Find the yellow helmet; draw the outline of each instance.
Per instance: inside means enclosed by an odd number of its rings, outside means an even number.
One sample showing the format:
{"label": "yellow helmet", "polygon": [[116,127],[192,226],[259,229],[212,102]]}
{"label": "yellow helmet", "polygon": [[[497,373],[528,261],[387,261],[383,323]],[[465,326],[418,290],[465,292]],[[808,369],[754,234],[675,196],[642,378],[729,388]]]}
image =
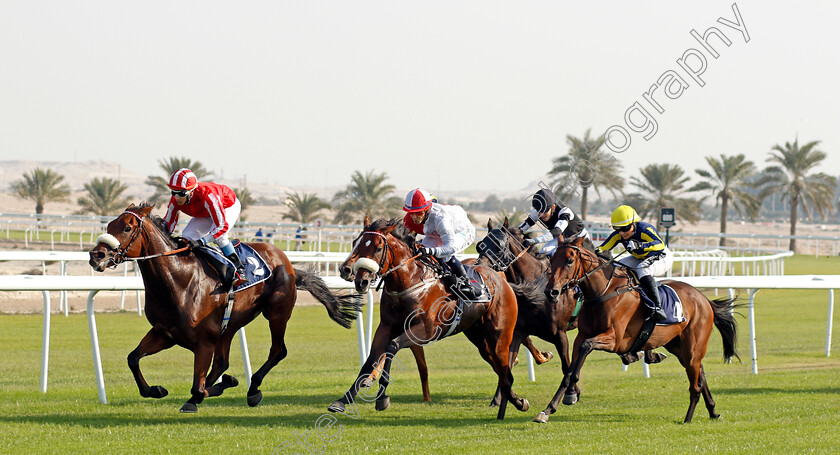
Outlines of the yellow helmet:
{"label": "yellow helmet", "polygon": [[621,205],[613,211],[611,218],[611,225],[614,227],[623,227],[634,223],[640,221],[640,218],[636,211],[629,205]]}

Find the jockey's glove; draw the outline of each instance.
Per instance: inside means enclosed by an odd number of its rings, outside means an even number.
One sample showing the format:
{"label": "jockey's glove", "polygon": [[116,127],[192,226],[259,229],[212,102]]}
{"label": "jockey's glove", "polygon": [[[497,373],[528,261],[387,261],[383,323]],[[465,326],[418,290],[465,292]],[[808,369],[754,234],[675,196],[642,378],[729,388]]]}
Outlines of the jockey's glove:
{"label": "jockey's glove", "polygon": [[201,238],[196,240],[190,239],[189,241],[189,245],[192,249],[196,249],[199,247],[206,246],[206,242]]}
{"label": "jockey's glove", "polygon": [[423,246],[419,246],[418,251],[419,253],[425,256],[434,256],[436,252],[436,248]]}
{"label": "jockey's glove", "polygon": [[529,247],[537,243],[535,239],[531,238],[525,238],[522,243],[525,248]]}

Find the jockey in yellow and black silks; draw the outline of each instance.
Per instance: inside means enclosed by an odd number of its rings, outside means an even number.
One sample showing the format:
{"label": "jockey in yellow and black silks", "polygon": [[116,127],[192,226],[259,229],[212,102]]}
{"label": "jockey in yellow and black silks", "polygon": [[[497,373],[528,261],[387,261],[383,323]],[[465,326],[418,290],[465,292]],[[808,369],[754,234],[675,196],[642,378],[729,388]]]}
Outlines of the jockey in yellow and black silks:
{"label": "jockey in yellow and black silks", "polygon": [[619,242],[631,255],[615,261],[626,267],[636,275],[643,290],[654,304],[651,318],[657,321],[662,321],[667,317],[662,309],[658,291],[658,285],[654,277],[665,275],[671,267],[673,262],[673,256],[654,226],[641,221],[639,216],[633,208],[627,205],[621,205],[613,213],[611,219],[611,225],[614,230],[596,250],[605,251],[612,250]]}

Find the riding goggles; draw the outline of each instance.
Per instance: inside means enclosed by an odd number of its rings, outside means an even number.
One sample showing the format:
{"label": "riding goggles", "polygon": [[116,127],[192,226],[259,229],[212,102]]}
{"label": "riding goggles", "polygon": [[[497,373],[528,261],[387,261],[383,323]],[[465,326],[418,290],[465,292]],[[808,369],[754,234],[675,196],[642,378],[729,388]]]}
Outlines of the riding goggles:
{"label": "riding goggles", "polygon": [[633,224],[630,224],[626,226],[617,227],[619,226],[613,226],[613,229],[620,232],[626,232],[630,230],[633,226]]}
{"label": "riding goggles", "polygon": [[179,197],[186,197],[189,193],[191,191],[187,190],[180,190],[178,191],[172,190],[171,193],[172,196]]}

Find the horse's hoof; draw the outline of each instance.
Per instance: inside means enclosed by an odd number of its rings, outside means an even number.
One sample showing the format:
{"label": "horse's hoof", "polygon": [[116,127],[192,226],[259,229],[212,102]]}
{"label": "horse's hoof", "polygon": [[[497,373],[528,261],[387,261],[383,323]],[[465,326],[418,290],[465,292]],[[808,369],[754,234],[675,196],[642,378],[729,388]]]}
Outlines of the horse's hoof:
{"label": "horse's hoof", "polygon": [[247,397],[247,402],[250,407],[254,407],[258,405],[261,401],[263,397],[262,393],[261,391],[257,391],[256,393]]}
{"label": "horse's hoof", "polygon": [[527,399],[523,398],[522,408],[520,409],[519,410],[523,412],[528,411],[530,406],[529,402]]}
{"label": "horse's hoof", "polygon": [[148,394],[144,397],[154,398],[157,399],[162,398],[168,395],[168,390],[162,386],[157,385],[150,387]]}
{"label": "horse's hoof", "polygon": [[499,406],[499,402],[495,399],[494,399],[489,403],[488,407],[492,408],[497,407]]}
{"label": "horse's hoof", "polygon": [[226,374],[222,376],[222,384],[227,388],[237,387],[239,385],[239,381],[234,377]]}
{"label": "horse's hoof", "polygon": [[538,423],[547,423],[549,419],[549,416],[543,411],[538,414],[532,421]]}
{"label": "horse's hoof", "polygon": [[197,411],[197,407],[194,403],[187,402],[180,408],[180,412],[183,413],[196,413]]}
{"label": "horse's hoof", "polygon": [[387,409],[390,405],[390,398],[389,396],[385,396],[376,400],[375,409],[378,411],[383,411]]}
{"label": "horse's hoof", "polygon": [[721,415],[717,413],[710,413],[710,418],[712,419],[716,419],[716,420],[721,418]]}
{"label": "horse's hoof", "polygon": [[565,394],[563,398],[562,403],[565,405],[574,405],[578,400],[578,395],[576,394]]}
{"label": "horse's hoof", "polygon": [[543,352],[545,359],[543,362],[538,362],[536,363],[541,365],[541,364],[549,362],[554,356],[552,352],[550,351],[545,351],[547,352]]}
{"label": "horse's hoof", "polygon": [[328,407],[328,411],[336,413],[342,413],[345,411],[345,407],[344,403],[338,400]]}
{"label": "horse's hoof", "polygon": [[368,388],[373,386],[374,380],[369,376],[360,381],[359,384],[360,389],[363,388]]}
{"label": "horse's hoof", "polygon": [[519,359],[517,356],[513,361],[511,365],[511,367],[513,367],[519,364]]}

